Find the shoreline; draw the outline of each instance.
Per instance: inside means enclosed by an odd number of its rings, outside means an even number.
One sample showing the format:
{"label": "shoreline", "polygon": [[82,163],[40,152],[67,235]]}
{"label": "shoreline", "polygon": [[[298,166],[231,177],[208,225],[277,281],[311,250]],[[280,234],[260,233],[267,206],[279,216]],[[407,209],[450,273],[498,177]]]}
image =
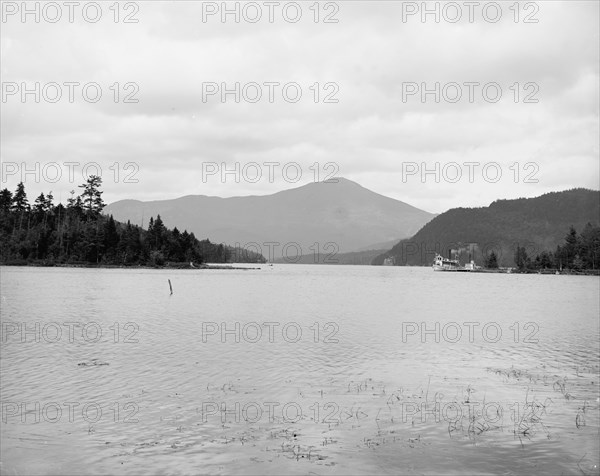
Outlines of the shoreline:
{"label": "shoreline", "polygon": [[[188,270],[192,271],[196,270],[258,270],[263,269],[260,267],[238,267],[230,265],[212,265],[204,264],[193,266],[177,264],[160,266],[140,265],[115,265],[107,264],[57,263],[30,262],[28,263],[0,263],[0,266],[27,267],[64,268],[80,268],[103,269],[143,269],[166,270]],[[261,264],[259,263],[247,263],[250,264]]]}
{"label": "shoreline", "polygon": [[[139,265],[116,265],[106,264],[72,263],[32,262],[9,262],[7,263],[0,263],[0,266],[27,267],[45,267],[68,268],[112,269],[143,269],[166,270],[187,270],[191,271],[198,270],[261,270],[263,267],[241,267],[228,264],[214,264],[216,265],[203,264],[190,267],[189,264],[177,263],[169,264],[161,266]],[[552,269],[542,270],[526,270],[520,271],[514,268],[505,268],[491,269],[482,268],[473,270],[459,270],[463,272],[494,274],[513,274],[517,275],[528,274],[535,275],[600,276],[600,270],[556,270]],[[267,264],[259,263],[246,263],[249,265],[259,265],[268,266]],[[430,266],[419,266],[425,268]]]}

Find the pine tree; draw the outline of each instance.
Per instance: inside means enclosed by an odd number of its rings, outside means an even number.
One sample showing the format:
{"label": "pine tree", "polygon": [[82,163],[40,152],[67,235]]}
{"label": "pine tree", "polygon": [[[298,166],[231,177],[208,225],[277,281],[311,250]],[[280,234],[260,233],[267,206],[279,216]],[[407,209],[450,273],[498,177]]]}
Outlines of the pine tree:
{"label": "pine tree", "polygon": [[159,213],[154,223],[154,233],[155,245],[156,249],[160,250],[162,248],[164,241],[166,229],[162,220]]}
{"label": "pine tree", "polygon": [[99,190],[102,182],[101,177],[93,175],[88,178],[86,183],[79,186],[79,188],[83,188],[83,191],[81,195],[81,199],[89,219],[92,217],[97,217],[105,206],[101,196],[103,192]]}
{"label": "pine tree", "polygon": [[583,262],[583,266],[588,269],[597,269],[599,265],[600,253],[600,227],[596,226],[595,228],[592,224],[588,222],[581,234],[581,255]]}
{"label": "pine tree", "polygon": [[34,209],[35,211],[41,214],[45,212],[46,210],[46,198],[43,192],[35,199]]}
{"label": "pine tree", "polygon": [[45,206],[46,211],[47,211],[51,212],[54,207],[53,202],[54,197],[53,196],[52,191],[50,191],[46,197]]}
{"label": "pine tree", "polygon": [[29,205],[23,182],[21,182],[17,185],[17,189],[14,195],[13,200],[13,210],[18,212],[22,212],[28,209]]}
{"label": "pine tree", "polygon": [[497,255],[496,255],[495,251],[492,250],[486,261],[486,267],[492,269],[497,269],[498,267]]}
{"label": "pine tree", "polygon": [[104,238],[104,249],[108,253],[109,257],[114,259],[116,255],[117,249],[119,242],[119,236],[114,218],[111,214],[109,218],[105,223]]}
{"label": "pine tree", "polygon": [[76,201],[74,196],[75,192],[76,191],[72,190],[70,191],[70,195],[71,195],[69,199],[67,199],[67,208],[74,208],[75,206]]}
{"label": "pine tree", "polygon": [[525,247],[517,247],[514,258],[517,268],[522,271],[530,267],[531,260],[528,256]]}
{"label": "pine tree", "polygon": [[577,255],[579,255],[580,241],[575,228],[571,226],[568,234],[566,235],[565,240],[566,244],[563,248],[564,256],[567,262],[563,264],[568,268],[573,268],[573,263]]}
{"label": "pine tree", "polygon": [[9,211],[11,207],[13,201],[13,197],[11,192],[6,188],[0,191],[0,210],[5,211]]}

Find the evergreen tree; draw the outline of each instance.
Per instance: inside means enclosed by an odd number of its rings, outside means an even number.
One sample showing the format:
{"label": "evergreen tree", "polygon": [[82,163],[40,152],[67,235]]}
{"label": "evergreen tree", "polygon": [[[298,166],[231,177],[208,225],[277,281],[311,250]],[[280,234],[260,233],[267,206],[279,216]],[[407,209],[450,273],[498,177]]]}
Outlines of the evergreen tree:
{"label": "evergreen tree", "polygon": [[160,216],[161,215],[157,215],[157,217],[154,223],[154,237],[155,241],[154,245],[157,250],[162,249],[165,236],[166,229]]}
{"label": "evergreen tree", "polygon": [[487,259],[485,264],[487,268],[493,269],[497,269],[498,267],[497,255],[496,255],[495,251],[492,250]]}
{"label": "evergreen tree", "polygon": [[23,182],[21,182],[17,185],[17,189],[14,195],[13,200],[13,209],[18,212],[22,212],[28,209],[29,205]]}
{"label": "evergreen tree", "polygon": [[74,195],[76,191],[72,190],[70,192],[70,196],[71,195],[69,199],[67,199],[67,208],[74,208],[76,203],[76,200]]}
{"label": "evergreen tree", "polygon": [[600,227],[594,227],[591,223],[587,223],[580,236],[581,248],[581,257],[583,261],[583,267],[587,269],[597,269],[600,264]]}
{"label": "evergreen tree", "polygon": [[6,188],[0,191],[0,210],[3,211],[9,211],[11,207],[13,200],[12,193]]}
{"label": "evergreen tree", "polygon": [[42,191],[42,193],[36,198],[34,205],[34,210],[39,213],[44,213],[46,210],[46,198]]}
{"label": "evergreen tree", "polygon": [[521,271],[525,270],[530,268],[531,261],[527,254],[525,247],[517,247],[514,258],[517,268]]}
{"label": "evergreen tree", "polygon": [[545,251],[537,255],[532,265],[534,269],[548,269],[554,267],[554,257],[551,252]]}
{"label": "evergreen tree", "polygon": [[53,207],[54,207],[53,202],[54,197],[53,196],[52,191],[50,191],[46,197],[45,205],[45,209],[48,211],[52,211]]}
{"label": "evergreen tree", "polygon": [[565,240],[566,243],[563,248],[563,255],[565,259],[566,263],[564,265],[568,268],[572,268],[574,260],[579,253],[580,241],[575,228],[571,226],[568,234],[566,235]]}
{"label": "evergreen tree", "polygon": [[106,254],[112,261],[116,257],[118,244],[119,244],[119,236],[114,218],[111,214],[109,218],[105,223],[104,228],[104,250],[106,250]]}
{"label": "evergreen tree", "polygon": [[81,201],[83,202],[84,208],[89,218],[98,216],[101,212],[105,205],[101,196],[103,192],[99,190],[102,182],[101,176],[91,175],[86,182],[78,187],[83,189],[81,196]]}

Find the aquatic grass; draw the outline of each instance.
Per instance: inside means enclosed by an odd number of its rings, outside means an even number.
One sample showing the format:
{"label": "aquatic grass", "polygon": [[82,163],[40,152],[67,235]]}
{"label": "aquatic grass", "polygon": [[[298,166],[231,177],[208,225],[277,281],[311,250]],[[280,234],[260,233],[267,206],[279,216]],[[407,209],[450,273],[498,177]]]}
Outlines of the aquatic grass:
{"label": "aquatic grass", "polygon": [[529,439],[537,434],[540,427],[548,439],[552,438],[549,430],[543,422],[542,418],[546,413],[548,405],[553,402],[551,398],[547,397],[543,403],[534,397],[529,402],[529,387],[526,393],[524,406],[522,415],[516,415],[514,433],[519,439],[522,447],[524,447],[522,437],[525,437]]}
{"label": "aquatic grass", "polygon": [[[316,421],[313,413],[307,411],[299,421],[288,425],[278,413],[270,423],[262,428],[250,423],[243,432],[232,434],[231,421],[221,427],[222,435],[216,444],[248,446],[259,446],[262,452],[276,453],[292,461],[316,462],[330,457],[328,466],[337,464],[331,458],[353,441],[360,447],[375,450],[390,445],[407,448],[430,445],[440,436],[456,440],[467,439],[474,444],[494,440],[494,432],[500,432],[503,438],[511,439],[510,434],[524,449],[528,441],[544,438],[552,439],[552,429],[547,423],[547,416],[554,401],[547,394],[558,393],[568,401],[574,399],[571,393],[574,381],[562,376],[511,367],[507,369],[486,369],[491,373],[511,381],[517,388],[523,385],[524,397],[509,411],[499,403],[487,405],[489,399],[486,391],[480,387],[480,381],[468,382],[458,381],[454,391],[436,391],[434,377],[429,376],[428,381],[414,387],[386,388],[385,383],[371,378],[331,382],[324,387],[316,385],[306,388],[289,386],[307,405],[331,397],[337,407],[331,416],[321,415]],[[428,419],[425,430],[419,428],[424,421],[421,413],[425,404],[430,412],[434,405],[447,403],[463,407],[462,414],[450,412],[454,421]],[[206,385],[214,397],[238,394],[250,395],[254,389],[237,387],[231,382]],[[574,414],[575,426],[579,429],[585,427],[590,405],[586,400]],[[536,393],[543,381],[545,395]],[[420,409],[415,415],[415,407],[406,407],[407,403],[417,405]],[[344,436],[341,440],[336,432],[344,430]],[[399,418],[401,409],[403,415],[409,418]],[[470,411],[463,411],[466,403]],[[322,427],[314,428],[318,422]],[[436,427],[441,421],[441,429]]]}
{"label": "aquatic grass", "polygon": [[584,401],[583,407],[579,407],[576,415],[575,420],[576,428],[578,429],[584,426],[586,426],[586,422],[585,417],[587,401]]}

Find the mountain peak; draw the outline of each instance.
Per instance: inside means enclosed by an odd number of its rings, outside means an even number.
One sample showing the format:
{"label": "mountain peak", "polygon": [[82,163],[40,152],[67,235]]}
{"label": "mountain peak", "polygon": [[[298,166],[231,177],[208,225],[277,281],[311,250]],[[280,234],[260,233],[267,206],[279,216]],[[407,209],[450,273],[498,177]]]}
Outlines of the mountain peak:
{"label": "mountain peak", "polygon": [[106,207],[105,213],[110,213],[118,220],[141,224],[142,219],[160,214],[166,226],[187,230],[212,241],[229,244],[254,242],[259,243],[277,242],[282,244],[295,243],[300,246],[303,254],[311,253],[310,248],[315,244],[335,243],[338,252],[357,250],[362,247],[410,236],[435,216],[398,200],[377,194],[344,177],[338,177],[331,180],[311,183],[295,188],[281,191],[271,195],[222,198],[202,196],[189,196],[184,200],[179,199],[147,202],[124,201],[116,202]]}

